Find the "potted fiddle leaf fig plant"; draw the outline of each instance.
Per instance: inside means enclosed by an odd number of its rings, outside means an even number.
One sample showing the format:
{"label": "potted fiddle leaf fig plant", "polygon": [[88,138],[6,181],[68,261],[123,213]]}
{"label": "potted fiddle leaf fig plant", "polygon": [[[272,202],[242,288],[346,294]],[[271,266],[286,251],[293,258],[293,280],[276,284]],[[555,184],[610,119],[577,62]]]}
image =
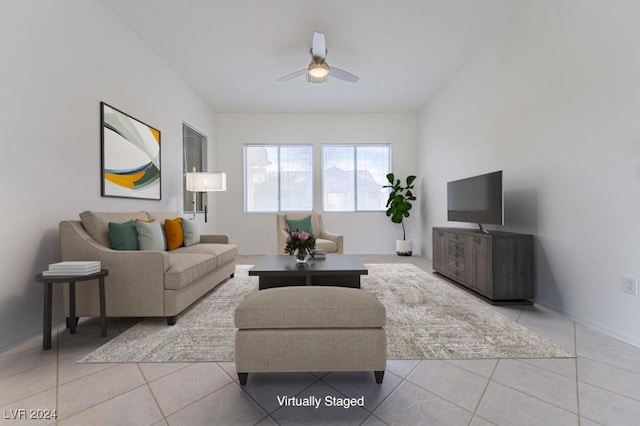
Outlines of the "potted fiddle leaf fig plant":
{"label": "potted fiddle leaf fig plant", "polygon": [[412,256],[412,240],[406,240],[406,231],[404,223],[404,219],[409,217],[412,206],[411,202],[417,199],[412,191],[414,188],[414,182],[417,176],[411,175],[407,176],[404,185],[399,178],[397,180],[393,172],[386,175],[389,185],[384,185],[383,188],[390,188],[389,196],[386,205],[386,215],[391,218],[392,223],[402,224],[403,236],[403,240],[396,240],[396,253],[401,256]]}

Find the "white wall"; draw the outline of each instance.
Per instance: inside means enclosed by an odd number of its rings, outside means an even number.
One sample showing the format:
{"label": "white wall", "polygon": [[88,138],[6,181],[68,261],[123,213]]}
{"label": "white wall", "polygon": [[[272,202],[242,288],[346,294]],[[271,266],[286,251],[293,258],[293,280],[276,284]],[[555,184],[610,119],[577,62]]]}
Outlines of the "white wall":
{"label": "white wall", "polygon": [[[400,175],[415,174],[417,169],[417,113],[361,114],[243,114],[221,113],[216,115],[217,162],[227,171],[227,191],[218,195],[219,230],[230,234],[232,241],[239,246],[240,254],[276,254],[276,214],[244,213],[243,164],[243,145],[247,143],[314,143],[315,176],[314,199],[315,211],[321,211],[321,143],[392,143],[393,170]],[[395,253],[395,240],[402,238],[400,225],[393,224],[383,212],[368,213],[323,213],[325,224],[330,231],[344,234],[345,253],[358,254],[372,254]],[[416,214],[407,220],[408,238],[420,241],[417,217],[419,213],[416,206]]]}
{"label": "white wall", "polygon": [[505,171],[506,230],[535,234],[536,301],[636,345],[640,345],[640,298],[623,294],[620,282],[622,275],[640,276],[640,123],[638,117],[640,106],[640,3],[632,1],[537,0],[498,37],[477,54],[420,113],[420,153],[425,205],[424,217],[426,253],[431,256],[431,226],[457,225],[446,221],[446,181],[500,169]]}
{"label": "white wall", "polygon": [[[42,331],[42,286],[33,283],[33,276],[59,259],[57,225],[62,219],[78,219],[78,213],[84,210],[114,211],[182,209],[182,122],[187,122],[213,139],[213,112],[152,52],[100,2],[64,0],[50,1],[20,0],[0,4],[0,93],[0,193],[3,242],[0,246],[0,349]],[[100,197],[100,132],[99,101],[104,101],[161,130],[162,201],[105,198]],[[62,320],[60,290],[55,290],[54,322]]]}

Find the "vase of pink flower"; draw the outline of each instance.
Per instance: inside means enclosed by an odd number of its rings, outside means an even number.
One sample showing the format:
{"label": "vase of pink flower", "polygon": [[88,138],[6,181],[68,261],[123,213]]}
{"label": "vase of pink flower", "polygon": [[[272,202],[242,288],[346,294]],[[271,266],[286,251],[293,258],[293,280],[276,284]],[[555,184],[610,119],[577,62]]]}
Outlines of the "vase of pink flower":
{"label": "vase of pink flower", "polygon": [[315,237],[311,234],[305,231],[297,231],[299,230],[291,231],[287,230],[288,235],[284,252],[295,257],[296,261],[299,263],[306,263],[309,258],[312,257],[312,253],[315,247]]}

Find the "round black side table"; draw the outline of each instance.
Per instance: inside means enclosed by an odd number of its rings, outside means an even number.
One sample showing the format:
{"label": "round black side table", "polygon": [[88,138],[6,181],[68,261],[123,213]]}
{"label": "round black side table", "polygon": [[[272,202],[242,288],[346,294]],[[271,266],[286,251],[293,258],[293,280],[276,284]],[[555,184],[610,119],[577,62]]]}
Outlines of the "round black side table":
{"label": "round black side table", "polygon": [[70,330],[70,334],[75,334],[78,319],[75,314],[75,283],[78,282],[98,279],[99,283],[99,295],[101,326],[101,337],[107,337],[106,316],[104,279],[109,273],[108,269],[103,269],[99,272],[86,275],[43,275],[43,273],[35,275],[35,282],[44,283],[44,308],[43,331],[43,350],[47,350],[51,348],[52,308],[52,291],[53,283],[69,283],[69,316],[67,319],[67,326]]}

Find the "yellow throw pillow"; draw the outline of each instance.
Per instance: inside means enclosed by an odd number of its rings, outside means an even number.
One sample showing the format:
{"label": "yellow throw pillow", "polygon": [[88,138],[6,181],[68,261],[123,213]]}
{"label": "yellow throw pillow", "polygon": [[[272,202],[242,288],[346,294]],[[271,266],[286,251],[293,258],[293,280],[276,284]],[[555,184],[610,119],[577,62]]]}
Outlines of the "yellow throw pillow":
{"label": "yellow throw pillow", "polygon": [[165,229],[167,241],[167,246],[168,250],[174,250],[182,246],[184,242],[184,235],[182,225],[182,218],[177,218],[173,219],[165,219]]}

